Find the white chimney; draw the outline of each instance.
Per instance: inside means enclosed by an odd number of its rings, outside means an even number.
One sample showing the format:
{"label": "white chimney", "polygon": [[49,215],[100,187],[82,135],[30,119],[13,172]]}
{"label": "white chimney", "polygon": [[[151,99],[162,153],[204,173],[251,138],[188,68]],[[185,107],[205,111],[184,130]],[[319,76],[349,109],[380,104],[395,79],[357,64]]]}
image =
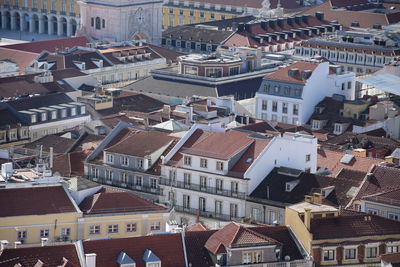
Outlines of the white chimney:
{"label": "white chimney", "polygon": [[48,242],[48,238],[41,238],[41,245],[42,247]]}
{"label": "white chimney", "polygon": [[0,251],[2,251],[7,247],[8,243],[8,241],[6,240],[1,240],[0,243],[1,244]]}
{"label": "white chimney", "polygon": [[15,241],[14,244],[14,248],[16,248],[23,243],[20,241]]}
{"label": "white chimney", "polygon": [[87,267],[96,267],[96,255],[95,253],[91,253],[89,254],[85,254],[86,264]]}

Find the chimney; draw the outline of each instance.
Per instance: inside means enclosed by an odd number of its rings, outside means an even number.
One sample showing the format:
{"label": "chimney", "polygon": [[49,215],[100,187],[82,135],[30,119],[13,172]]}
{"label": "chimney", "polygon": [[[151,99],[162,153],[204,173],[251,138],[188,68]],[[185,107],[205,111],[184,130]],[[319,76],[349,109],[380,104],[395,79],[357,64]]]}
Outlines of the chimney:
{"label": "chimney", "polygon": [[7,249],[8,241],[6,240],[2,240],[0,241],[1,247],[0,248],[0,252],[4,250],[6,247]]}
{"label": "chimney", "polygon": [[315,15],[318,20],[323,21],[324,19],[324,13],[319,11],[320,12],[316,12]]}
{"label": "chimney", "polygon": [[302,21],[306,24],[308,24],[309,16],[310,15],[304,14],[306,15],[302,15]]}
{"label": "chimney", "polygon": [[301,17],[301,15],[297,15],[297,17],[296,15],[294,19],[296,24],[300,24],[301,22],[302,15]]}
{"label": "chimney", "polygon": [[313,203],[316,204],[322,204],[322,194],[318,193],[313,193]]}
{"label": "chimney", "polygon": [[45,244],[48,242],[48,238],[41,238],[41,245],[42,247],[46,245]]}
{"label": "chimney", "polygon": [[49,167],[52,171],[53,167],[53,147],[50,147],[49,155],[50,153],[49,160]]}
{"label": "chimney", "polygon": [[307,229],[310,230],[311,216],[311,209],[309,208],[305,208],[304,211],[305,211],[304,216],[304,223]]}
{"label": "chimney", "polygon": [[96,255],[95,253],[91,253],[89,254],[85,254],[86,266],[89,267],[96,267]]}

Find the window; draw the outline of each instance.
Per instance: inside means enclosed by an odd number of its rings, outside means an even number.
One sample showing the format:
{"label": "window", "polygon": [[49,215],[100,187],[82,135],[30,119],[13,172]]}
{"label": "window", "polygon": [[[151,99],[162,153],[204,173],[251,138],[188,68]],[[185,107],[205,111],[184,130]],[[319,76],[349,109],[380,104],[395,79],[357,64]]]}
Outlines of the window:
{"label": "window", "polygon": [[283,102],[282,105],[282,113],[287,114],[288,112],[288,103]]}
{"label": "window", "polygon": [[37,121],[37,116],[36,115],[32,115],[31,118],[31,123],[36,123]]}
{"label": "window", "polygon": [[102,19],[102,28],[105,28],[105,21],[106,20]]}
{"label": "window", "polygon": [[238,208],[237,204],[235,204],[231,203],[230,206],[230,216],[236,218],[238,217]]}
{"label": "window", "polygon": [[323,260],[326,261],[334,261],[335,259],[335,250],[333,249],[329,250],[324,250],[323,253]]}
{"label": "window", "polygon": [[297,104],[293,104],[293,115],[298,115],[299,111],[299,105]]}
{"label": "window", "polygon": [[61,228],[61,235],[64,236],[70,236],[71,234],[71,228]]}
{"label": "window", "polygon": [[76,116],[77,115],[75,106],[74,108],[71,108],[71,116]]}
{"label": "window", "polygon": [[137,162],[137,167],[140,169],[144,168],[143,167],[143,160],[141,159],[140,158]]}
{"label": "window", "polygon": [[191,166],[191,157],[189,156],[184,156],[184,165]]}
{"label": "window", "polygon": [[399,214],[388,213],[388,218],[394,220],[399,220]]}
{"label": "window", "polygon": [[252,208],[251,216],[252,218],[253,219],[257,221],[261,221],[261,210],[257,208]]}
{"label": "window", "polygon": [[229,69],[230,75],[230,76],[237,75],[238,75],[240,71],[239,67],[232,67]]}
{"label": "window", "polygon": [[348,248],[347,250],[346,248],[344,252],[345,256],[345,260],[349,260],[356,259],[356,248]]}
{"label": "window", "polygon": [[100,28],[101,30],[101,19],[98,17],[96,17],[95,22],[95,26],[96,24],[95,28],[99,30]]}
{"label": "window", "polygon": [[75,1],[71,0],[70,3],[70,11],[71,13],[75,13]]}
{"label": "window", "polygon": [[295,94],[296,96],[300,96],[301,94],[301,89],[300,88],[296,88],[295,90]]}
{"label": "window", "polygon": [[350,89],[352,88],[352,83],[350,80],[347,84],[347,88]]}
{"label": "window", "polygon": [[191,174],[189,173],[184,173],[184,187],[190,187],[191,185]]}
{"label": "window", "polygon": [[368,258],[376,258],[377,256],[378,248],[376,247],[366,247],[365,250],[365,257]]}
{"label": "window", "polygon": [[200,17],[203,18],[204,18],[204,12],[200,12]]}
{"label": "window", "polygon": [[126,166],[130,165],[129,164],[129,158],[126,156],[122,156],[121,159],[121,165]]}
{"label": "window", "polygon": [[224,163],[220,161],[217,161],[216,164],[216,170],[221,171],[224,169]]}
{"label": "window", "polygon": [[93,178],[99,178],[99,169],[98,169],[94,167],[92,167],[91,171]]}
{"label": "window", "polygon": [[94,27],[94,18],[92,16],[91,21],[91,27]]}
{"label": "window", "polygon": [[262,110],[267,110],[267,105],[268,101],[266,100],[262,100]]}
{"label": "window", "polygon": [[222,191],[223,189],[223,180],[221,179],[216,179],[216,190],[218,191]]}
{"label": "window", "polygon": [[113,179],[113,172],[110,170],[106,170],[106,180],[108,181],[112,181]]}
{"label": "window", "polygon": [[126,232],[135,232],[137,231],[137,227],[136,223],[128,223],[126,227]]}
{"label": "window", "polygon": [[243,252],[242,257],[242,263],[245,264],[258,263],[262,262],[262,252],[260,251],[256,251],[254,252]]}
{"label": "window", "polygon": [[215,201],[215,211],[216,215],[218,215],[222,214],[222,202],[220,201]]}
{"label": "window", "polygon": [[238,192],[238,186],[239,186],[238,182],[233,182],[232,180],[231,185],[231,189],[232,193],[237,194]]}
{"label": "window", "polygon": [[309,154],[307,154],[305,158],[306,162],[309,162],[311,158],[311,155]]}
{"label": "window", "polygon": [[150,263],[147,263],[146,267],[160,267],[161,266],[159,262],[154,263],[154,262]]}
{"label": "window", "polygon": [[207,168],[207,159],[205,159],[201,158],[200,161],[200,167],[203,168]]}
{"label": "window", "polygon": [[41,229],[40,232],[40,236],[41,238],[45,238],[49,237],[49,229]]}
{"label": "window", "polygon": [[345,83],[342,83],[341,86],[341,90],[344,90],[345,88]]}
{"label": "window", "polygon": [[200,176],[200,189],[206,189],[207,187],[207,177],[203,176]]}
{"label": "window", "polygon": [[387,245],[387,253],[398,253],[399,251],[399,245]]}
{"label": "window", "polygon": [[151,178],[150,181],[150,188],[155,189],[157,189],[157,179],[153,178]]}
{"label": "window", "polygon": [[112,154],[108,154],[107,152],[106,157],[107,164],[108,163],[113,163],[114,159],[113,155]]}
{"label": "window", "polygon": [[284,88],[284,93],[286,96],[290,95],[290,87],[286,86]]}
{"label": "window", "polygon": [[207,77],[218,78],[223,76],[222,73],[222,68],[206,68],[205,76]]}
{"label": "window", "polygon": [[21,230],[17,231],[17,239],[20,240],[25,240],[27,237],[27,231],[25,230]]}
{"label": "window", "polygon": [[64,118],[67,116],[67,110],[66,109],[62,109],[61,112],[61,117]]}
{"label": "window", "polygon": [[169,8],[169,14],[173,14],[174,13],[174,9],[173,8]]}
{"label": "window", "polygon": [[280,88],[279,86],[274,86],[274,92],[275,94],[279,94]]}
{"label": "window", "polygon": [[335,124],[334,128],[336,133],[341,133],[342,131],[342,129],[341,124]]}
{"label": "window", "polygon": [[194,66],[189,66],[185,65],[185,74],[196,75],[198,75],[198,68]]}
{"label": "window", "polygon": [[176,171],[172,170],[169,170],[169,177],[170,181],[175,181],[176,179]]}
{"label": "window", "polygon": [[183,195],[183,207],[187,209],[191,208],[190,207],[190,196],[188,195]]}
{"label": "window", "polygon": [[100,234],[100,225],[90,225],[89,228],[89,234],[93,235],[98,234]]}
{"label": "window", "polygon": [[118,233],[118,224],[111,224],[113,225],[108,225],[108,233]]}
{"label": "window", "polygon": [[127,184],[127,174],[124,172],[122,172],[121,175],[121,183],[123,184]]}
{"label": "window", "polygon": [[47,10],[47,1],[42,1],[42,8],[43,10]]}
{"label": "window", "polygon": [[140,186],[142,185],[142,176],[139,176],[139,175],[135,177],[135,181],[136,179],[135,184],[135,185]]}
{"label": "window", "polygon": [[278,102],[277,101],[273,101],[272,104],[272,110],[273,112],[277,112],[278,110]]}
{"label": "window", "polygon": [[202,211],[206,211],[206,199],[202,197],[199,197],[199,210]]}

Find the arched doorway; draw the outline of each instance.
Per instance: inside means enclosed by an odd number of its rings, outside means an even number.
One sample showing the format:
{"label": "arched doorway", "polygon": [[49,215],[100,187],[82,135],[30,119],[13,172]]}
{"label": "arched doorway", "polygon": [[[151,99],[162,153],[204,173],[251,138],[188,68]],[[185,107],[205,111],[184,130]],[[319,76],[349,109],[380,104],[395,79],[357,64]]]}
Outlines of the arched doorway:
{"label": "arched doorway", "polygon": [[11,15],[9,11],[7,11],[4,13],[5,19],[5,29],[11,30]]}
{"label": "arched doorway", "polygon": [[39,18],[37,14],[33,14],[32,17],[33,28],[33,32],[35,33],[39,32]]}
{"label": "arched doorway", "polygon": [[43,33],[48,34],[49,34],[49,24],[48,17],[44,15],[42,19],[43,19]]}
{"label": "arched doorway", "polygon": [[22,17],[23,21],[23,26],[22,31],[29,31],[30,25],[30,19],[29,14],[25,13],[24,13]]}
{"label": "arched doorway", "polygon": [[21,17],[19,13],[17,11],[15,14],[14,12],[15,25],[15,29],[17,30],[21,30],[20,25],[21,27]]}
{"label": "arched doorway", "polygon": [[71,19],[70,21],[71,25],[71,36],[75,36],[77,29],[77,23],[75,19]]}
{"label": "arched doorway", "polygon": [[62,28],[61,26],[62,30],[62,35],[66,36],[67,34],[67,20],[66,18],[62,18],[61,20]]}
{"label": "arched doorway", "polygon": [[51,17],[49,24],[49,34],[57,34],[58,28],[57,18],[53,16],[54,17]]}

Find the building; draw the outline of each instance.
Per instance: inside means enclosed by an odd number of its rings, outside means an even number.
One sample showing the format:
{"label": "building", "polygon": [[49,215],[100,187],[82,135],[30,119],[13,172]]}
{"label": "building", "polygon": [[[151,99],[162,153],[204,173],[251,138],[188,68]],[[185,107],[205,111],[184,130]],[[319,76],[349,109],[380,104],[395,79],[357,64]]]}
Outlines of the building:
{"label": "building", "polygon": [[317,266],[334,265],[354,265],[367,264],[370,266],[380,266],[380,255],[391,253],[398,251],[400,239],[399,230],[400,222],[381,217],[375,215],[361,214],[354,215],[338,216],[332,213],[326,212],[322,216],[317,216],[313,211],[313,207],[302,209],[303,211],[287,208],[288,214],[294,214],[291,216],[286,215],[291,224],[291,228],[298,237],[300,241],[311,254]]}
{"label": "building", "polygon": [[90,121],[90,115],[87,115],[85,104],[75,102],[65,94],[61,93],[54,93],[48,95],[29,97],[31,98],[24,98],[3,102],[2,106],[8,110],[13,114],[27,127],[29,134],[29,139],[33,141],[49,134],[58,133],[70,128],[81,127],[86,122]]}
{"label": "building", "polygon": [[267,1],[259,0],[250,2],[243,6],[243,4],[238,2],[232,1],[174,1],[170,0],[164,4],[163,11],[163,28],[167,28],[187,24],[202,23],[212,21],[222,20],[240,17],[244,15],[265,16],[282,16],[284,11],[288,13],[294,12],[298,9],[310,4],[315,4],[316,1],[311,1],[295,2],[288,0],[276,1],[278,0]]}
{"label": "building", "polygon": [[94,77],[104,85],[122,83],[128,83],[142,78],[148,76],[151,70],[166,67],[167,65],[166,59],[164,58],[148,46],[136,46],[131,43],[126,45],[120,43],[120,46],[115,45],[103,45],[101,49],[95,48],[79,47],[66,48],[65,50],[52,53],[44,51],[26,68],[26,72],[31,73],[68,69],[75,69]]}
{"label": "building", "polygon": [[0,191],[0,197],[3,203],[8,203],[1,210],[0,220],[2,227],[0,230],[0,235],[3,240],[7,240],[11,244],[24,244],[34,244],[38,245],[42,242],[58,242],[78,239],[78,229],[77,220],[83,215],[66,189],[58,183],[53,185],[26,187],[28,188],[2,188]]}
{"label": "building", "polygon": [[120,238],[139,236],[144,236],[160,232],[165,232],[166,224],[170,216],[170,210],[166,208],[136,196],[130,192],[115,189],[103,188],[96,193],[85,198],[79,203],[79,207],[82,212],[83,216],[78,220],[78,224],[81,228],[79,239],[89,239],[101,237]]}
{"label": "building", "polygon": [[[245,199],[258,185],[267,174],[276,166],[291,167],[314,173],[316,169],[316,138],[307,135],[286,133],[282,136],[276,137],[267,136],[248,131],[240,131],[220,129],[215,126],[194,125],[164,158],[161,168],[162,177],[160,181],[163,194],[162,202],[167,203],[182,213],[181,218],[182,222],[187,223],[191,220],[190,214],[220,220],[238,220],[246,216],[245,205]],[[285,144],[285,150],[281,150],[281,144]]]}
{"label": "building", "polygon": [[[352,100],[355,98],[355,77],[354,73],[342,72],[340,66],[330,66],[328,62],[298,62],[283,68],[282,68],[271,74],[264,77],[258,92],[256,94],[256,117],[265,120],[269,120],[300,125],[306,124],[314,111],[314,107],[322,100],[326,97],[336,94],[343,95],[345,99]],[[324,87],[324,91],[319,89]]]}
{"label": "building", "polygon": [[301,14],[311,14],[317,12],[322,12],[328,21],[332,21],[334,20],[341,24],[345,27],[366,28],[381,27],[386,25],[398,23],[399,19],[398,2],[379,2],[364,0],[354,0],[350,1],[336,0],[328,0],[321,4],[310,8],[300,13]]}
{"label": "building", "polygon": [[0,2],[1,20],[1,25],[2,29],[17,31],[23,31],[33,33],[45,34],[63,36],[74,36],[80,27],[80,11],[76,1],[74,0],[52,0],[28,1],[4,0]]}
{"label": "building", "polygon": [[384,65],[389,63],[399,56],[400,50],[396,37],[387,37],[390,36],[395,36],[394,31],[386,30],[387,31],[370,29],[366,30],[348,30],[338,31],[335,35],[331,34],[308,40],[301,42],[295,46],[295,56],[310,58],[320,56],[336,64],[343,66],[348,72],[356,72],[357,75],[362,75],[372,73],[384,67]]}
{"label": "building", "polygon": [[145,193],[154,199],[158,199],[157,196],[161,194],[161,190],[159,186],[160,171],[159,162],[160,157],[166,154],[169,149],[174,145],[175,139],[166,133],[155,131],[147,131],[136,128],[126,123],[121,123],[116,126],[98,147],[90,154],[85,162],[85,176],[89,179],[96,182],[134,190]]}
{"label": "building", "polygon": [[23,125],[21,120],[14,114],[5,108],[4,107],[0,109],[0,144],[6,143],[10,143],[22,141],[29,139],[29,130],[27,125]]}
{"label": "building", "polygon": [[[108,0],[97,2],[83,0],[79,2],[82,28],[78,31],[80,35],[87,35],[95,39],[116,41],[139,40],[144,40],[156,45],[161,43],[162,19],[162,1],[144,2],[133,0],[127,0],[116,2],[112,0]],[[127,22],[126,24],[121,22]]]}

